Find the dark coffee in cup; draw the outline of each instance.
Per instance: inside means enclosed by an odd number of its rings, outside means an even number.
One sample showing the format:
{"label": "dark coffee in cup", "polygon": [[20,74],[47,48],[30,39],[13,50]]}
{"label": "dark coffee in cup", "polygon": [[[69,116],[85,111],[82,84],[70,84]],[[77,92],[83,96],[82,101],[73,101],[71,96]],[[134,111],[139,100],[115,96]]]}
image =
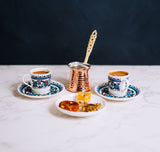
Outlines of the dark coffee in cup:
{"label": "dark coffee in cup", "polygon": [[34,71],[33,74],[47,74],[51,71]]}
{"label": "dark coffee in cup", "polygon": [[116,76],[127,76],[128,74],[128,72],[124,71],[113,71],[109,72],[109,75]]}

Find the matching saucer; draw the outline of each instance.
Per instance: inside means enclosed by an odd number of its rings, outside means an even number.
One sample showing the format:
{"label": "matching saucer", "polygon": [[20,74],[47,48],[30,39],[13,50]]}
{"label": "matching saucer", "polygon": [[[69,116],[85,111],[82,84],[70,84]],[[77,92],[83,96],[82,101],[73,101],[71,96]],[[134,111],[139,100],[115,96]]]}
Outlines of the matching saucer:
{"label": "matching saucer", "polygon": [[31,88],[25,84],[20,84],[17,89],[20,94],[27,97],[34,98],[46,98],[51,97],[64,91],[65,89],[64,85],[61,83],[57,81],[51,80],[51,88],[49,93],[43,94],[35,94],[33,93]]}
{"label": "matching saucer", "polygon": [[[140,89],[132,85],[129,86],[127,93],[128,94],[122,97],[119,97],[111,95],[108,90],[108,83],[104,83],[95,87],[95,92],[100,96],[106,99],[116,101],[122,101],[131,100],[137,97],[140,93]],[[20,94],[27,97],[32,98],[46,98],[51,97],[64,91],[65,89],[64,85],[61,83],[57,81],[51,80],[51,88],[49,93],[45,94],[35,94],[33,93],[31,88],[25,84],[23,84],[23,83],[19,85],[17,89]]]}
{"label": "matching saucer", "polygon": [[140,89],[139,89],[136,87],[132,85],[129,85],[128,92],[127,90],[127,95],[126,95],[122,97],[118,97],[110,94],[108,90],[108,83],[104,83],[104,84],[99,85],[95,87],[95,92],[102,97],[109,100],[118,101],[122,101],[131,100],[137,97],[137,95],[138,97],[140,93]]}

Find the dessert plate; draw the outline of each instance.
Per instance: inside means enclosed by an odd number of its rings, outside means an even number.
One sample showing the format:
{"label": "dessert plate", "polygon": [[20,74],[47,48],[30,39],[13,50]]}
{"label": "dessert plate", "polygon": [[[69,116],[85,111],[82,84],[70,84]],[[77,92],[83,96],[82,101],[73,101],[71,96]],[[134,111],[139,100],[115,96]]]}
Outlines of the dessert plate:
{"label": "dessert plate", "polygon": [[140,94],[140,89],[139,89],[136,87],[132,85],[129,85],[128,92],[127,90],[127,95],[126,95],[122,97],[118,97],[113,95],[109,93],[108,88],[108,83],[104,83],[95,87],[95,92],[102,97],[109,100],[118,101],[124,101],[131,100],[139,96]]}
{"label": "dessert plate", "polygon": [[51,97],[60,93],[64,91],[65,89],[64,85],[61,83],[57,81],[51,80],[51,88],[49,93],[45,94],[35,94],[33,93],[31,88],[28,86],[24,84],[23,83],[19,85],[17,89],[20,94],[27,97],[32,98],[46,98]]}
{"label": "dessert plate", "polygon": [[76,117],[86,117],[90,116],[95,115],[103,111],[105,107],[105,103],[106,101],[102,98],[96,95],[91,94],[93,95],[91,95],[90,103],[101,103],[101,106],[98,111],[88,112],[74,112],[66,110],[63,109],[59,107],[59,104],[60,102],[65,100],[76,101],[77,94],[71,94],[67,95],[63,97],[56,101],[56,106],[58,110],[65,114]]}

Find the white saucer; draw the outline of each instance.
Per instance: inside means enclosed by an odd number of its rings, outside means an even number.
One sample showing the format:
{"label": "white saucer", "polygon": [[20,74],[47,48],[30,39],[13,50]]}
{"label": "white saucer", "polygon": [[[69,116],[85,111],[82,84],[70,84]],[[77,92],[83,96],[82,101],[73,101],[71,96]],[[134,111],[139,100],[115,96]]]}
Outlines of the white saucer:
{"label": "white saucer", "polygon": [[63,109],[59,107],[59,103],[62,101],[67,100],[76,101],[77,93],[75,94],[70,94],[63,97],[56,101],[56,106],[58,110],[65,114],[76,117],[86,117],[90,116],[95,115],[103,111],[105,107],[105,103],[106,101],[102,98],[96,95],[93,95],[92,93],[90,103],[101,103],[101,106],[98,111],[88,112],[74,112],[66,110]]}
{"label": "white saucer", "polygon": [[129,85],[128,92],[127,90],[127,95],[126,95],[122,97],[118,97],[110,94],[108,90],[108,83],[104,83],[95,87],[95,92],[100,96],[106,99],[116,101],[125,101],[134,99],[139,96],[141,92],[140,89],[132,85]]}
{"label": "white saucer", "polygon": [[63,92],[65,89],[64,85],[61,83],[57,81],[51,80],[51,88],[49,93],[45,94],[35,94],[33,93],[31,88],[28,86],[24,84],[23,83],[19,85],[17,89],[20,94],[27,97],[32,98],[46,98],[51,97],[58,94]]}

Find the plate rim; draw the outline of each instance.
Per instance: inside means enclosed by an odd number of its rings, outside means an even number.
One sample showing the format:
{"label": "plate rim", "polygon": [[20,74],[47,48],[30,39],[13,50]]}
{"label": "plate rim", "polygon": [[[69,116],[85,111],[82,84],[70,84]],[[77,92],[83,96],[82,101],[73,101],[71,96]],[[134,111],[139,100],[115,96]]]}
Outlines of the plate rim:
{"label": "plate rim", "polygon": [[23,82],[18,85],[17,89],[18,93],[26,97],[31,98],[39,99],[52,97],[56,95],[58,95],[63,92],[64,92],[65,88],[65,87],[61,82],[51,79],[51,81],[59,84],[62,86],[62,90],[59,92],[51,95],[39,96],[32,96],[25,94],[20,91],[20,87],[24,84],[25,85]]}
{"label": "plate rim", "polygon": [[102,94],[98,93],[97,88],[103,85],[108,84],[108,82],[104,82],[106,83],[102,83],[100,84],[95,86],[94,90],[96,93],[98,95],[108,100],[113,101],[127,101],[132,100],[140,96],[141,94],[141,89],[134,85],[130,84],[132,86],[136,88],[137,90],[138,88],[139,94],[133,97],[127,98],[116,98],[104,96]]}
{"label": "plate rim", "polygon": [[[95,115],[103,111],[106,107],[106,101],[102,98],[97,95],[92,94],[90,95],[94,97],[95,96],[101,99],[102,102],[100,103],[103,103],[103,106],[100,110],[91,112],[75,112],[66,110],[59,107],[59,103],[63,100],[64,100],[65,97],[62,97],[55,102],[56,108],[61,112],[67,115],[75,117],[87,117]],[[68,94],[64,96],[77,96],[78,93],[73,93],[75,94]],[[68,100],[67,98],[66,100]]]}

